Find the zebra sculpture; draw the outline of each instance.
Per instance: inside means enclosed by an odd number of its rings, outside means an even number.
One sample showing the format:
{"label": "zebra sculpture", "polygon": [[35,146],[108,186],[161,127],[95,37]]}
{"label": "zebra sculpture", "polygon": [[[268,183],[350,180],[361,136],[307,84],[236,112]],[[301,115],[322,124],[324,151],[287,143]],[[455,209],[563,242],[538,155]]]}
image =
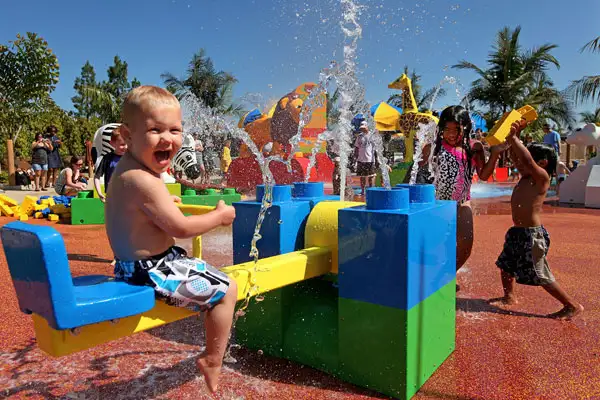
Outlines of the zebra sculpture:
{"label": "zebra sculpture", "polygon": [[[181,147],[174,157],[171,163],[174,174],[178,175],[181,173],[185,174],[188,179],[195,180],[200,176],[201,171],[196,159],[194,147],[195,141],[191,135],[184,133]],[[94,135],[92,155],[96,170],[104,156],[114,151],[114,149],[110,144],[111,138],[113,131],[121,125],[120,123],[110,123],[99,128]],[[167,177],[163,176],[163,179]]]}
{"label": "zebra sculpture", "polygon": [[183,136],[182,145],[180,149],[176,154],[171,162],[175,175],[179,175],[182,171],[188,179],[195,180],[200,176],[201,170],[196,158],[195,150],[194,149],[195,141],[192,135],[184,133]]}

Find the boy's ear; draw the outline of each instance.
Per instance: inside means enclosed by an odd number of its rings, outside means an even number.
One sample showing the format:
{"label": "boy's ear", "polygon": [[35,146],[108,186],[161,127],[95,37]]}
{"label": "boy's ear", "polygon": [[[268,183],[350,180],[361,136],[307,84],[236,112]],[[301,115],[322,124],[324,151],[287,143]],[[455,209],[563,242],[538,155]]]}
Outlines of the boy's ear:
{"label": "boy's ear", "polygon": [[537,162],[537,165],[540,166],[540,167],[545,169],[548,164],[548,160],[546,159],[542,159]]}

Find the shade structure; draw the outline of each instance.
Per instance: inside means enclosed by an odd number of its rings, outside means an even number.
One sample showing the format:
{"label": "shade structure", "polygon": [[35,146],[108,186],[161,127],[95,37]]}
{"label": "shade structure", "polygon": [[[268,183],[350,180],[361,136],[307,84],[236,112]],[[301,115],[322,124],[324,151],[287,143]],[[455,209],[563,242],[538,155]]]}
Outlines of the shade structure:
{"label": "shade structure", "polygon": [[381,132],[396,131],[400,129],[399,122],[399,118],[402,112],[400,108],[395,107],[385,102],[380,102],[371,107],[370,112],[374,119],[376,124],[376,129]]}

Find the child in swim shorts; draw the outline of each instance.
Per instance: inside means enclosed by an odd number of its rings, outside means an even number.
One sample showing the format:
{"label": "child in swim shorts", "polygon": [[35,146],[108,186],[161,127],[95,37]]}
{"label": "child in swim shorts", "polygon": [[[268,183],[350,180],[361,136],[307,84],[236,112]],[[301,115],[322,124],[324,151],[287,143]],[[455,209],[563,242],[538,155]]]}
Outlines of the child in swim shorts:
{"label": "child in swim shorts", "polygon": [[557,157],[554,148],[545,144],[530,143],[526,148],[519,138],[519,134],[527,125],[527,121],[514,122],[506,143],[510,146],[511,158],[522,177],[514,189],[511,198],[511,209],[514,226],[509,229],[506,235],[504,247],[496,263],[501,272],[501,279],[505,296],[491,301],[507,304],[515,304],[514,281],[522,285],[540,286],[564,305],[561,310],[547,316],[559,319],[570,319],[582,312],[584,307],[575,301],[559,286],[550,270],[546,257],[550,246],[550,237],[541,220],[541,211],[550,183],[550,178],[556,167]]}
{"label": "child in swim shorts", "polygon": [[182,145],[182,121],[179,102],[171,93],[161,88],[150,86],[141,86],[130,91],[124,102],[122,111],[123,121],[120,132],[127,145],[127,152],[121,157],[111,178],[110,195],[106,199],[106,228],[110,244],[115,255],[115,277],[131,284],[152,286],[159,296],[178,306],[192,306],[206,312],[206,349],[196,362],[204,376],[208,387],[212,392],[216,391],[224,354],[229,337],[237,295],[237,286],[228,276],[201,260],[188,257],[184,249],[176,246],[174,238],[189,238],[201,235],[217,227],[231,225],[235,217],[235,209],[221,201],[213,211],[204,215],[184,216],[174,203],[180,199],[170,195],[160,175],[168,169],[172,159]]}

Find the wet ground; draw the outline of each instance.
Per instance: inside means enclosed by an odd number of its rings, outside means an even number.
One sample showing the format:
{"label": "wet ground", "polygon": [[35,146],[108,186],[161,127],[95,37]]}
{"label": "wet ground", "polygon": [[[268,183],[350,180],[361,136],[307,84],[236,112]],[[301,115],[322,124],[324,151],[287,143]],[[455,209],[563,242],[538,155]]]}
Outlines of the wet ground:
{"label": "wet ground", "polygon": [[[516,290],[521,304],[503,308],[492,307],[485,301],[502,293],[498,272],[494,262],[502,247],[504,234],[511,224],[508,197],[473,200],[475,215],[475,242],[472,256],[458,276],[462,289],[457,295],[457,329],[456,350],[426,383],[415,398],[422,399],[600,399],[600,260],[600,210],[557,208],[550,199],[544,209],[544,223],[552,237],[549,262],[558,282],[587,309],[582,316],[569,323],[548,319],[543,316],[558,310],[561,306],[540,288],[519,286]],[[293,363],[242,350],[233,351],[238,363],[227,365],[223,374],[221,392],[213,397],[208,394],[194,364],[203,344],[202,321],[195,317],[62,358],[50,358],[36,348],[31,319],[19,312],[4,256],[0,251],[0,303],[4,305],[0,322],[0,398],[61,399],[377,399],[385,397],[340,381],[318,371]],[[112,273],[109,265],[111,254],[103,226],[54,225],[64,237],[73,274]],[[217,265],[231,264],[231,241],[229,229],[222,229],[203,237],[205,259]],[[0,225],[9,222],[9,218],[0,218]],[[50,224],[46,221],[34,221],[38,224]]]}

